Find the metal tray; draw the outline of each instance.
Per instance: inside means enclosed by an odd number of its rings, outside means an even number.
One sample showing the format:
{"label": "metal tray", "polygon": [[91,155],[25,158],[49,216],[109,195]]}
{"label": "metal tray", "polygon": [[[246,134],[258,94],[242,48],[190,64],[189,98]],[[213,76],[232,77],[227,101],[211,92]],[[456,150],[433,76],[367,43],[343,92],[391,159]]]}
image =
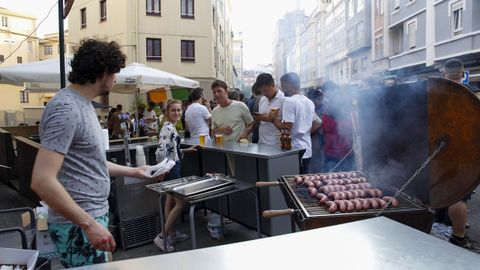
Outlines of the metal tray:
{"label": "metal tray", "polygon": [[185,177],[163,182],[152,184],[146,185],[146,187],[156,192],[161,194],[166,193],[172,191],[173,188],[190,183],[204,179],[209,179],[209,177],[190,176],[189,177]]}
{"label": "metal tray", "polygon": [[189,183],[179,186],[173,188],[172,191],[182,196],[187,196],[185,197],[191,196],[212,190],[231,185],[232,185],[236,182],[232,179],[217,177],[209,177],[208,179],[192,182],[194,183]]}

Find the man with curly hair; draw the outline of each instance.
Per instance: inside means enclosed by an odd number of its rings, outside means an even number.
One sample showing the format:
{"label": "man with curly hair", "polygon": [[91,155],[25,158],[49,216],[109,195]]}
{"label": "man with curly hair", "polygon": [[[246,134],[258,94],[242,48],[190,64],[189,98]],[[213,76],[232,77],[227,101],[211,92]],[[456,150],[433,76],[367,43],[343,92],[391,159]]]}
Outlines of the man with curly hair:
{"label": "man with curly hair", "polygon": [[68,77],[71,84],[62,90],[48,103],[42,116],[40,128],[41,146],[38,152],[33,170],[31,188],[49,205],[49,232],[61,257],[61,263],[66,267],[72,267],[107,262],[106,251],[113,251],[116,246],[115,240],[108,230],[108,197],[110,189],[110,176],[126,176],[138,178],[146,178],[144,173],[148,166],[133,168],[117,165],[107,161],[102,138],[102,131],[91,101],[100,95],[108,95],[114,84],[115,76],[125,65],[125,56],[116,42],[105,42],[92,39],[83,40],[71,63],[72,70]]}

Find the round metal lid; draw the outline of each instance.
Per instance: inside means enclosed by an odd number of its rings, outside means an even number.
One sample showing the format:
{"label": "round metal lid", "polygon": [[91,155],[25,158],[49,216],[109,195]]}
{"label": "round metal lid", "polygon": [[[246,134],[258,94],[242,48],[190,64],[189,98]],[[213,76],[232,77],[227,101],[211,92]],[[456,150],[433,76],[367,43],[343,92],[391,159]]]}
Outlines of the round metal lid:
{"label": "round metal lid", "polygon": [[428,116],[429,142],[430,154],[437,148],[441,140],[445,140],[447,144],[430,164],[430,206],[435,209],[446,207],[462,199],[476,188],[480,182],[480,100],[467,88],[457,83],[441,78],[430,78],[427,85],[428,97]]}

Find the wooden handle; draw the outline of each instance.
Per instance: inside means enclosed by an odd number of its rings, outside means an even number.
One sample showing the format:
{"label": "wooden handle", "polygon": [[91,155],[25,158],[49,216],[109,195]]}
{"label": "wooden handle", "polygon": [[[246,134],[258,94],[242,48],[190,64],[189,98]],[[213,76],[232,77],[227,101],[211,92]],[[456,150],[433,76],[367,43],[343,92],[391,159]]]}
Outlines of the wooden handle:
{"label": "wooden handle", "polygon": [[269,218],[281,216],[291,215],[294,213],[294,209],[285,209],[281,210],[267,210],[263,211],[262,216],[265,218]]}
{"label": "wooden handle", "polygon": [[256,187],[258,188],[265,187],[278,186],[280,183],[277,181],[274,181],[270,182],[256,182]]}

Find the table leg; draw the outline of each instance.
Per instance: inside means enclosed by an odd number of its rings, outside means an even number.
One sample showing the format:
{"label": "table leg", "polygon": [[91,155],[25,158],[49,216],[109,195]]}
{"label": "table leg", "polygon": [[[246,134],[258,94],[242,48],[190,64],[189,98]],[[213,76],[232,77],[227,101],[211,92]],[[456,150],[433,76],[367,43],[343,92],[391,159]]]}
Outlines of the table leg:
{"label": "table leg", "polygon": [[167,252],[167,245],[165,227],[164,217],[163,212],[162,195],[159,195],[159,213],[161,226],[161,230],[163,242],[164,250],[166,254]]}
{"label": "table leg", "polygon": [[219,196],[219,208],[220,224],[221,228],[224,228],[224,223],[223,212],[223,208],[222,204],[223,202],[222,197],[223,199],[222,195],[220,198]]}
{"label": "table leg", "polygon": [[191,204],[189,212],[189,217],[191,236],[192,245],[192,249],[196,249],[196,238],[195,225],[194,218],[195,204]]}
{"label": "table leg", "polygon": [[260,220],[259,205],[259,201],[258,197],[257,190],[255,187],[254,189],[250,189],[250,190],[253,194],[255,201],[255,207],[256,213],[257,237],[258,239],[261,238],[261,227]]}

